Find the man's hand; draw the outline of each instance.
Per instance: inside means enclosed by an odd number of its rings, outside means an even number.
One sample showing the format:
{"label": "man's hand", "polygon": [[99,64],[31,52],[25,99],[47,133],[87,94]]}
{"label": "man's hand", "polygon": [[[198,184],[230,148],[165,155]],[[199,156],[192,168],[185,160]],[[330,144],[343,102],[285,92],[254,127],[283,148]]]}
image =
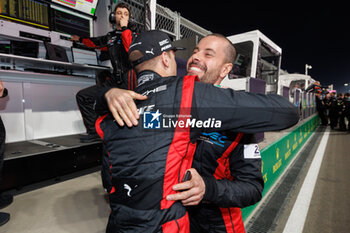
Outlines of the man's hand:
{"label": "man's hand", "polygon": [[120,27],[122,28],[123,27],[127,27],[128,25],[128,19],[124,18],[121,18],[120,21]]}
{"label": "man's hand", "polygon": [[205,193],[205,184],[202,178],[195,169],[192,168],[188,170],[191,172],[192,178],[188,181],[182,182],[184,183],[179,183],[173,186],[173,190],[178,191],[180,192],[178,193],[166,196],[167,201],[168,200],[175,200],[173,201],[181,200],[182,204],[185,206],[198,205],[203,198],[203,197]]}
{"label": "man's hand", "polygon": [[0,81],[0,98],[3,96],[4,90],[5,89],[3,84],[1,80]]}
{"label": "man's hand", "polygon": [[137,126],[138,124],[139,114],[137,110],[136,103],[135,105],[134,100],[146,100],[147,96],[141,95],[133,91],[116,88],[111,88],[105,95],[109,109],[113,115],[116,121],[120,126],[124,126],[124,122],[128,127]]}
{"label": "man's hand", "polygon": [[76,35],[72,35],[70,41],[79,41],[80,37]]}

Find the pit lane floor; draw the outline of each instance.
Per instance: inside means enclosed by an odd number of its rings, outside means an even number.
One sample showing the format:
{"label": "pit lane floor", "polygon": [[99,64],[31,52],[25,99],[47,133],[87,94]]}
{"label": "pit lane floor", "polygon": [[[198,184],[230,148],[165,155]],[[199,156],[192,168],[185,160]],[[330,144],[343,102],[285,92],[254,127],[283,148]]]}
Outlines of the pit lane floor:
{"label": "pit lane floor", "polygon": [[[256,213],[246,225],[246,232],[249,233],[295,233],[345,233],[350,232],[350,139],[350,133],[333,130],[328,127],[319,128],[301,152],[293,164],[284,175],[269,197],[262,203],[259,209]],[[323,145],[326,134],[328,134],[328,139],[325,146]],[[314,186],[310,180],[311,176],[315,176]],[[319,168],[315,170],[315,166],[318,162]],[[311,196],[308,201],[305,196]],[[319,147],[324,147],[323,152]]]}
{"label": "pit lane floor", "polygon": [[305,223],[303,232],[307,233],[311,233],[315,232],[322,233],[350,232],[350,149],[350,133],[331,131],[328,141],[324,157],[318,177],[313,196]]}
{"label": "pit lane floor", "polygon": [[[0,210],[12,214],[9,222],[0,227],[0,232],[17,233],[79,233],[83,232],[104,233],[110,211],[102,185],[99,171],[80,177],[19,194],[14,197],[14,202],[6,208]],[[333,233],[345,233],[350,232],[350,156],[349,150],[350,138],[350,133],[336,131],[330,131],[329,138],[308,211],[304,226],[304,233],[322,232]],[[310,140],[300,154],[269,198],[262,204],[260,209],[247,225],[247,233],[283,232],[306,175],[326,129],[321,127]]]}
{"label": "pit lane floor", "polygon": [[107,223],[110,210],[106,195],[102,185],[100,172],[94,172],[87,175],[80,176],[77,178],[66,180],[66,181],[36,189],[32,191],[22,193],[14,196],[14,201],[11,205],[0,211],[10,213],[11,217],[9,222],[0,227],[0,233],[11,233],[104,233],[106,228]]}

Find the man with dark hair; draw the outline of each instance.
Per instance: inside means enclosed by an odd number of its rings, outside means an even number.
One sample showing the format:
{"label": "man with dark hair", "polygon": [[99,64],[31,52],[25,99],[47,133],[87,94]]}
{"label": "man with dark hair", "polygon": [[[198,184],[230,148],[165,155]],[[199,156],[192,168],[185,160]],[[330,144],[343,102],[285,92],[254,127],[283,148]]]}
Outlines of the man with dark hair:
{"label": "man with dark hair", "polygon": [[77,42],[83,43],[86,47],[95,48],[101,50],[101,61],[111,60],[112,66],[116,72],[118,68],[119,69],[125,69],[124,73],[130,70],[130,65],[128,61],[128,55],[127,53],[133,37],[133,33],[131,28],[129,24],[130,14],[130,10],[128,5],[124,3],[120,3],[115,6],[114,11],[111,12],[110,17],[110,23],[116,28],[110,32],[103,36],[88,38],[83,38],[76,35],[72,35],[71,40]]}
{"label": "man with dark hair", "polygon": [[[136,75],[131,68],[131,66],[128,60],[128,51],[133,37],[133,33],[129,27],[130,11],[129,6],[124,3],[118,3],[110,16],[110,22],[114,24],[115,29],[104,36],[89,38],[81,38],[75,35],[71,37],[73,41],[78,41],[89,47],[101,49],[101,60],[110,60],[113,68],[113,72],[111,77],[103,77],[108,79],[100,86],[105,87],[119,87],[125,89],[133,90],[136,86]],[[87,135],[82,135],[80,139],[83,142],[90,142],[99,139],[94,126],[97,116],[93,109],[94,95],[102,89],[97,86],[92,86],[79,91],[76,96],[77,103],[81,112],[84,123],[87,130]]]}
{"label": "man with dark hair", "polygon": [[[196,143],[201,133],[223,132],[230,130],[247,133],[253,133],[287,128],[298,122],[298,115],[295,107],[282,97],[275,95],[260,95],[249,93],[237,93],[229,89],[224,89],[203,83],[195,82],[195,76],[176,77],[176,66],[174,52],[177,48],[172,46],[169,38],[165,33],[157,31],[150,31],[142,34],[135,39],[129,50],[131,61],[138,73],[138,86],[135,92],[142,93],[148,96],[147,100],[137,102],[137,106],[142,116],[139,120],[140,126],[131,128],[117,125],[112,115],[106,115],[98,119],[96,126],[98,132],[104,142],[109,155],[112,188],[110,194],[110,203],[112,210],[109,221],[107,232],[140,232],[144,231],[153,232],[189,232],[187,213],[184,208],[177,200],[183,200],[183,205],[191,204],[192,200],[186,200],[188,195],[184,198],[175,196],[178,189],[173,186],[182,181],[186,170],[190,168]],[[193,178],[204,183],[195,169],[190,169],[192,176],[189,181],[182,184],[181,190],[185,192],[184,185],[189,187],[193,193]],[[211,66],[220,62],[208,61],[204,64],[198,63],[192,64],[192,70],[205,70]],[[96,110],[101,113],[105,112],[107,108],[106,100],[102,97],[96,106]],[[225,62],[219,73],[220,77],[226,75],[229,70],[229,62]],[[203,53],[214,52],[205,56],[211,57],[219,55],[215,49],[205,48]],[[259,112],[259,117],[254,116]]]}

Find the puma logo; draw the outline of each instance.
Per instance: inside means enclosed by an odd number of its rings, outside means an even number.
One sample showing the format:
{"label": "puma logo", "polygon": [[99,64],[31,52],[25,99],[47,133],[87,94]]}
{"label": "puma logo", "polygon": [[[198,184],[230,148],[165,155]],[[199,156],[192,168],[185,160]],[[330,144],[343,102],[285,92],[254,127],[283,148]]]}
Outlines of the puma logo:
{"label": "puma logo", "polygon": [[146,50],[145,53],[147,54],[148,53],[154,55],[153,48],[149,51]]}
{"label": "puma logo", "polygon": [[[128,190],[127,191],[127,196],[131,197],[130,192],[131,194],[132,189],[128,184],[124,184],[124,189]],[[137,186],[136,184],[134,188],[138,187]]]}

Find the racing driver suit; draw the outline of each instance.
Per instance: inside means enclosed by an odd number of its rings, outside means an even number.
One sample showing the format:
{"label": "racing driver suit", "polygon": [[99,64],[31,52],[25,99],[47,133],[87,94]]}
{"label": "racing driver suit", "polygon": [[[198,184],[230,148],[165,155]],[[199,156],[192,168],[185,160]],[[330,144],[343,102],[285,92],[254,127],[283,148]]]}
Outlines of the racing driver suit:
{"label": "racing driver suit", "polygon": [[261,199],[264,183],[261,171],[261,158],[259,149],[256,143],[255,136],[251,134],[235,133],[230,131],[220,132],[202,133],[198,141],[192,167],[196,169],[203,179],[205,184],[205,193],[201,203],[195,206],[191,206],[187,208],[189,213],[191,233],[245,233],[244,226],[240,208],[246,207],[254,204]]}
{"label": "racing driver suit", "polygon": [[[139,126],[130,128],[118,125],[111,114],[107,114],[99,118],[96,122],[96,129],[103,141],[108,152],[111,176],[113,186],[110,193],[110,205],[112,210],[107,227],[107,232],[160,232],[168,233],[173,232],[189,232],[189,220],[187,210],[180,202],[168,201],[165,196],[176,193],[171,187],[180,182],[184,175],[186,170],[191,167],[197,140],[202,132],[208,133],[216,131],[221,132],[229,130],[246,133],[254,133],[287,128],[297,123],[299,119],[296,108],[283,97],[275,95],[263,95],[248,93],[237,93],[229,89],[223,89],[207,84],[195,82],[195,76],[185,76],[184,78],[170,77],[163,78],[151,71],[144,71],[138,74],[138,85],[136,92],[147,95],[149,99],[136,102],[140,115]],[[102,104],[94,109],[106,109],[106,106]],[[259,111],[259,117],[255,116]]]}

